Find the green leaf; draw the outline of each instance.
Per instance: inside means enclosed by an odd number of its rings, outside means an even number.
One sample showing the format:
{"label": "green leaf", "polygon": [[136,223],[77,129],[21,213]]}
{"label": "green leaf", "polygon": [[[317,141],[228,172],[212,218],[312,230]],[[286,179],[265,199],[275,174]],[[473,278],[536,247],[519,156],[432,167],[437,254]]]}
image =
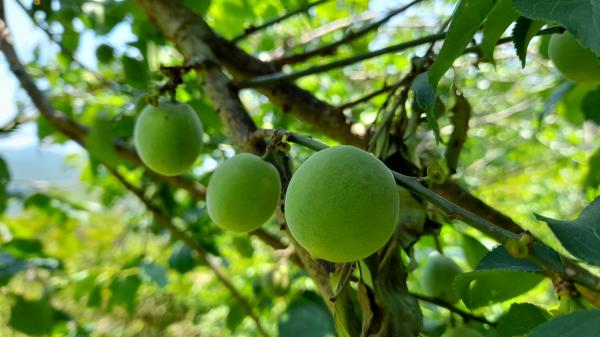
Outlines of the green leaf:
{"label": "green leaf", "polygon": [[471,267],[475,268],[479,263],[489,252],[487,248],[478,240],[469,235],[463,234],[462,237],[462,247],[464,251],[465,255],[467,261]]}
{"label": "green leaf", "polygon": [[111,296],[108,303],[109,310],[116,305],[122,305],[127,309],[129,313],[133,313],[135,306],[137,291],[141,283],[140,278],[136,275],[131,275],[124,277],[118,277],[112,280],[111,285],[110,284]]}
{"label": "green leaf", "polygon": [[318,295],[312,292],[305,292],[302,296],[296,299],[289,304],[286,314],[281,317],[278,323],[279,336],[294,337],[304,337],[306,336],[323,337],[335,334],[332,320],[329,312]]}
{"label": "green leaf", "polygon": [[8,324],[11,328],[26,334],[35,336],[44,335],[51,333],[55,325],[63,320],[63,315],[59,311],[52,307],[46,298],[42,298],[38,300],[28,300],[20,296],[15,296],[15,302],[11,308],[11,315]]}
{"label": "green leaf", "polygon": [[501,302],[515,297],[528,291],[537,285],[545,276],[536,273],[505,270],[476,270],[476,271],[460,274],[455,277],[453,284],[454,289],[460,296],[465,304],[469,309],[473,309]]}
{"label": "green leaf", "polygon": [[533,20],[523,17],[519,17],[515,26],[512,33],[513,39],[513,43],[517,54],[524,69],[526,62],[527,48],[531,40],[539,31],[545,23],[544,21]]}
{"label": "green leaf", "polygon": [[85,146],[92,156],[93,156],[100,161],[112,167],[116,166],[121,160],[113,145],[113,141],[112,128],[113,124],[107,116],[100,112],[96,117],[93,126],[85,139]]}
{"label": "green leaf", "polygon": [[127,56],[123,56],[121,60],[126,80],[128,84],[135,88],[142,89],[146,87],[150,79],[149,71],[147,63]]}
{"label": "green leaf", "polygon": [[435,136],[438,143],[440,142],[441,138],[438,123],[437,124],[436,107],[437,97],[435,89],[430,82],[431,81],[427,79],[432,77],[426,72],[418,75],[413,82],[411,88],[414,92],[416,105],[425,112],[429,128],[434,131]]}
{"label": "green leaf", "polygon": [[454,11],[447,35],[443,45],[435,61],[429,69],[429,81],[434,88],[437,88],[437,84],[441,78],[452,65],[455,59],[460,56],[486,18],[493,7],[495,2],[494,0],[461,0]]}
{"label": "green leaf", "polygon": [[0,253],[0,286],[4,286],[9,282],[12,277],[27,267],[27,263],[25,261],[15,258],[13,255],[1,252]]}
{"label": "green leaf", "polygon": [[182,243],[178,242],[175,247],[168,260],[169,266],[171,268],[182,274],[187,272],[193,269],[198,263],[188,247]]}
{"label": "green leaf", "polygon": [[168,283],[168,279],[166,271],[162,266],[153,262],[145,261],[141,263],[140,268],[141,276],[148,281],[153,282],[161,288],[165,287]]}
{"label": "green leaf", "polygon": [[507,313],[499,319],[497,330],[504,336],[508,337],[525,335],[534,328],[550,318],[550,314],[545,310],[535,305],[528,303],[513,303]]}
{"label": "green leaf", "polygon": [[600,184],[600,148],[595,151],[595,153],[588,159],[588,171],[584,180],[583,187],[586,188],[597,188]]}
{"label": "green leaf", "polygon": [[495,64],[493,53],[498,40],[514,20],[518,19],[518,15],[513,9],[511,0],[498,0],[494,6],[483,25],[483,39],[480,47],[483,54],[486,59]]}
{"label": "green leaf", "polygon": [[597,107],[600,107],[600,85],[596,89],[596,90],[588,92],[581,102],[581,109],[586,119],[586,120],[590,120],[594,121],[598,125],[600,125],[600,109]]}
{"label": "green leaf", "polygon": [[243,311],[239,305],[230,305],[229,307],[229,311],[226,319],[226,323],[227,327],[231,332],[235,332],[236,329],[246,316],[245,312]]}
{"label": "green leaf", "polygon": [[558,317],[550,320],[540,325],[532,331],[529,337],[595,337],[600,336],[600,310],[594,309],[596,310],[585,310]]}
{"label": "green leaf", "polygon": [[545,221],[564,247],[572,254],[576,257],[593,265],[600,265],[600,235],[600,197],[598,197],[584,209],[576,220],[570,221],[557,220],[549,218],[536,214],[535,215],[538,220]]}
{"label": "green leaf", "polygon": [[598,55],[600,55],[600,23],[598,19],[600,16],[600,9],[597,0],[513,0],[514,8],[522,15],[531,19],[536,19],[559,23],[575,36],[584,46],[593,50]]}
{"label": "green leaf", "polygon": [[232,243],[238,253],[242,256],[246,258],[251,258],[254,252],[254,249],[250,241],[249,237],[245,236],[236,236],[232,239]]}
{"label": "green leaf", "polygon": [[2,157],[0,155],[0,214],[6,210],[8,203],[8,195],[7,190],[8,184],[10,180],[10,174],[8,166]]}
{"label": "green leaf", "polygon": [[41,240],[34,239],[14,238],[14,239],[5,244],[0,247],[0,250],[11,254],[17,258],[43,257],[47,256],[43,252],[43,248]]}
{"label": "green leaf", "polygon": [[555,108],[558,103],[562,100],[565,95],[575,87],[575,83],[568,81],[563,83],[559,86],[554,89],[544,104],[543,108],[538,115],[538,119],[541,123],[546,115],[553,109]]}
{"label": "green leaf", "polygon": [[211,2],[210,0],[184,0],[184,5],[195,13],[202,16],[205,16],[210,6]]}
{"label": "green leaf", "polygon": [[543,270],[535,263],[528,259],[516,259],[509,254],[503,245],[495,246],[491,251],[490,250],[477,266],[476,270],[506,270],[526,272],[542,272]]}

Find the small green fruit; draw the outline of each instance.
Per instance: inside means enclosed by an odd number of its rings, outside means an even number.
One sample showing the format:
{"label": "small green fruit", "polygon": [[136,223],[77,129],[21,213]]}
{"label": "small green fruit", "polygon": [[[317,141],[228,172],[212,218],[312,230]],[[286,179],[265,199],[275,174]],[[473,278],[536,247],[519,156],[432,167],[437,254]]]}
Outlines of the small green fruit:
{"label": "small green fruit", "polygon": [[201,151],[203,130],[201,122],[196,113],[189,105],[182,103],[160,102],[159,106],[147,105],[136,120],[134,131],[134,141],[136,149],[143,163],[153,171],[166,176],[172,176],[180,174],[188,170],[194,163]]}
{"label": "small green fruit", "polygon": [[459,327],[447,331],[441,336],[444,337],[483,337],[483,335],[478,331],[471,328],[465,327]]}
{"label": "small green fruit", "polygon": [[576,40],[574,36],[567,32],[561,34],[555,34],[551,37],[548,48],[549,57],[562,75],[568,79],[582,83],[600,83],[600,58],[591,50],[584,47]]}
{"label": "small green fruit", "polygon": [[269,271],[261,277],[261,286],[265,294],[271,297],[277,297],[285,295],[289,289],[289,270],[287,265],[283,265]]}
{"label": "small green fruit", "polygon": [[248,232],[260,227],[272,216],[278,206],[281,189],[280,177],[276,168],[259,157],[251,154],[243,153],[234,156],[228,159],[215,170],[208,184],[206,201],[209,216],[215,224],[224,229],[236,232]]}
{"label": "small green fruit", "polygon": [[114,49],[110,46],[106,44],[102,44],[96,48],[96,56],[99,62],[103,64],[108,64],[113,61],[114,57]]}
{"label": "small green fruit", "polygon": [[338,146],[323,150],[313,155],[301,165],[292,177],[287,192],[285,204],[285,216],[291,233],[296,240],[315,257],[334,262],[350,262],[364,258],[374,253],[384,245],[392,235],[398,218],[399,202],[399,194],[392,174],[382,162],[369,153],[352,146]]}
{"label": "small green fruit", "polygon": [[458,301],[459,298],[452,287],[454,277],[462,272],[459,266],[451,259],[436,252],[430,255],[421,275],[421,281],[422,287],[425,293],[430,296],[442,299],[450,303],[454,303]]}

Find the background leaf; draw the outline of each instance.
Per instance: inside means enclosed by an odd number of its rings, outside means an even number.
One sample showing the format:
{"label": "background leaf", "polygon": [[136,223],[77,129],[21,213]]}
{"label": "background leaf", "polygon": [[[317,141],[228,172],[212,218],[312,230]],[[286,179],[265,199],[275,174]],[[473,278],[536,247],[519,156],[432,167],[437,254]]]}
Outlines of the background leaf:
{"label": "background leaf", "polygon": [[584,208],[577,220],[569,221],[557,220],[549,218],[536,214],[536,218],[546,222],[563,246],[572,254],[578,258],[595,265],[600,265],[600,236],[600,196]]}
{"label": "background leaf", "polygon": [[596,0],[513,0],[514,7],[520,14],[531,19],[538,19],[553,22],[557,22],[563,26],[570,32],[585,46],[593,50],[598,55],[600,55],[600,23],[598,19],[600,16],[600,8]]}
{"label": "background leaf", "polygon": [[526,62],[527,50],[529,44],[531,40],[539,31],[543,26],[546,22],[539,20],[532,20],[528,18],[523,17],[519,17],[514,28],[512,33],[513,39],[513,43],[515,47],[516,52],[521,62],[522,67],[525,67]]}
{"label": "background leaf", "polygon": [[483,25],[483,39],[480,46],[482,52],[485,58],[491,62],[494,63],[493,53],[497,42],[513,21],[514,21],[518,18],[518,14],[514,10],[512,6],[512,0],[498,0],[495,4]]}
{"label": "background leaf", "polygon": [[586,310],[576,312],[563,316],[559,316],[540,325],[535,329],[532,332],[528,337],[596,337],[600,335],[600,310]]}
{"label": "background leaf", "polygon": [[497,328],[501,335],[508,337],[525,335],[538,325],[548,320],[551,316],[547,311],[535,305],[528,303],[513,303],[508,312],[499,319]]}

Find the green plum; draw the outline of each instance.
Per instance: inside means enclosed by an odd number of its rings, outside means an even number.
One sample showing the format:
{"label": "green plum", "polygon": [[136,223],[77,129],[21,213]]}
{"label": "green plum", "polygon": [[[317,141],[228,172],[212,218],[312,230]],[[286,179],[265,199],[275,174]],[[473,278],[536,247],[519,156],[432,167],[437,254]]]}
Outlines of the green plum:
{"label": "green plum", "polygon": [[279,173],[275,167],[254,154],[242,153],[228,159],[217,168],[210,179],[207,190],[206,202],[209,216],[218,227],[235,232],[248,232],[256,229],[263,225],[273,214],[277,208],[281,192],[281,185]]}
{"label": "green plum", "polygon": [[137,119],[134,130],[134,141],[137,152],[144,164],[153,171],[166,176],[178,175],[190,169],[202,150],[202,145],[203,128],[200,120],[195,111],[188,105],[184,103],[160,102],[158,106],[146,105]]}
{"label": "green plum", "polygon": [[548,48],[549,56],[557,69],[566,78],[579,83],[600,83],[600,58],[591,50],[586,48],[579,43],[572,34],[565,32],[561,34],[555,34],[551,37]]}
{"label": "green plum", "polygon": [[261,279],[261,286],[263,290],[268,296],[273,297],[277,297],[285,295],[289,289],[290,278],[289,280],[289,267],[286,265],[282,265],[272,269],[263,275]]}
{"label": "green plum", "polygon": [[293,175],[287,191],[285,203],[285,216],[292,235],[313,257],[335,262],[347,262],[359,260],[376,252],[387,242],[393,233],[398,218],[399,206],[399,193],[392,174],[382,162],[371,154],[358,148],[350,146],[336,146],[318,152],[305,161]]}
{"label": "green plum", "polygon": [[461,273],[462,271],[458,265],[450,258],[435,252],[429,256],[421,275],[421,284],[423,289],[427,295],[445,300],[450,303],[454,303],[458,301],[459,297],[455,292],[452,287],[454,277]]}

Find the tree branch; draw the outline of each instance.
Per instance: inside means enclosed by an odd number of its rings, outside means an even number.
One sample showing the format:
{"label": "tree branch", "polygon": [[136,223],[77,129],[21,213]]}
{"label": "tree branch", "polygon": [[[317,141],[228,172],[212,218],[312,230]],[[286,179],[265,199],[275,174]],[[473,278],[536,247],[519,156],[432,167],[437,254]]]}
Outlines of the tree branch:
{"label": "tree branch", "polygon": [[419,294],[413,292],[409,292],[410,295],[422,301],[434,304],[441,307],[448,309],[448,310],[461,316],[465,321],[472,320],[480,322],[492,326],[496,326],[496,323],[491,321],[484,317],[475,315],[471,313],[461,309],[441,299]]}
{"label": "tree branch", "polygon": [[[293,81],[302,77],[315,74],[329,71],[334,69],[343,67],[372,58],[391,53],[401,51],[421,45],[438,41],[446,38],[446,33],[441,32],[398,44],[375,50],[362,54],[324,64],[293,72],[287,73],[280,72],[259,76],[246,80],[241,81],[237,84],[240,88],[259,87],[271,86],[276,83],[288,81]],[[537,33],[536,36],[551,34],[562,31],[563,27],[553,27],[544,29]],[[464,53],[477,53],[480,51],[479,46],[465,48]],[[501,38],[497,43],[498,45],[510,42],[512,41],[512,37]]]}
{"label": "tree branch", "polygon": [[241,34],[235,37],[231,40],[234,43],[236,43],[259,31],[263,30],[281,22],[291,17],[301,13],[306,12],[312,8],[319,5],[331,0],[319,0],[307,4],[296,9],[290,11],[279,17],[277,17],[262,24],[257,26],[252,25],[244,29],[244,33]]}
{"label": "tree branch", "polygon": [[[398,185],[421,197],[447,214],[450,218],[464,222],[488,236],[501,243],[518,239],[522,232],[513,232],[495,224],[447,200],[430,189],[422,185],[420,179],[401,174],[390,169]],[[548,276],[553,278],[557,272],[565,280],[580,284],[589,289],[596,292],[600,291],[600,278],[582,267],[569,258],[558,253],[535,237],[535,241],[559,255],[562,263],[558,270],[554,267],[555,261],[546,257],[545,253],[532,250],[528,258],[543,268]],[[313,150],[318,151],[328,148],[328,146],[311,137],[294,133],[286,130],[259,130],[260,134],[268,134],[279,137],[287,136],[288,141],[297,143]]]}
{"label": "tree branch", "polygon": [[379,20],[365,25],[365,26],[355,31],[350,32],[340,39],[330,44],[317,48],[313,50],[293,55],[281,57],[281,58],[270,61],[280,69],[283,65],[302,62],[319,55],[331,55],[341,46],[361,37],[387,23],[390,19],[424,0],[414,0],[405,5],[390,11],[383,17]]}

